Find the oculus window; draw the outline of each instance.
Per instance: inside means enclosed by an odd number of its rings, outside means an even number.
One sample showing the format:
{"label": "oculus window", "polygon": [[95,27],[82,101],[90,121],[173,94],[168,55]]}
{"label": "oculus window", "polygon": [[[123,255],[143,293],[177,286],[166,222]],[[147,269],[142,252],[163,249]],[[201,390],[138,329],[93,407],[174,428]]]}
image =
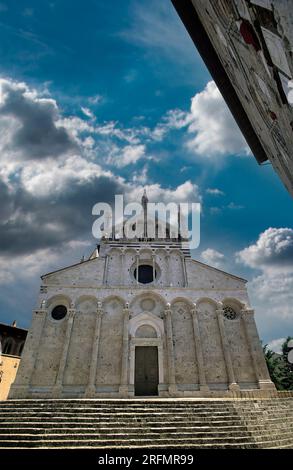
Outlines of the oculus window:
{"label": "oculus window", "polygon": [[51,314],[53,319],[56,320],[60,320],[64,318],[66,316],[67,312],[67,308],[63,305],[59,305],[55,307],[54,307]]}
{"label": "oculus window", "polygon": [[[147,284],[153,282],[154,280],[153,266],[151,265],[145,264],[138,266],[138,272],[137,274],[137,269],[134,270],[134,275],[135,279],[138,279],[138,282],[143,284]],[[155,279],[156,277],[156,270],[155,272]]]}

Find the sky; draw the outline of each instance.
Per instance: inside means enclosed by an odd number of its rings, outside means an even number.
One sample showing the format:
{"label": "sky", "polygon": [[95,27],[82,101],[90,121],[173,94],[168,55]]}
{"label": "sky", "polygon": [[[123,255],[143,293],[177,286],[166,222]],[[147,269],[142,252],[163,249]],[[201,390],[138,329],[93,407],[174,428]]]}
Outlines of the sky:
{"label": "sky", "polygon": [[97,202],[112,202],[115,194],[124,194],[127,201],[138,201],[146,187],[149,199],[154,201],[201,202],[202,206],[200,247],[192,253],[194,258],[247,279],[251,303],[256,312],[256,319],[261,340],[278,350],[284,337],[293,334],[293,254],[292,199],[270,165],[258,166],[219,92],[169,0],[91,0],[70,2],[66,0],[0,0],[0,321],[10,323],[16,319],[20,327],[28,327],[38,294],[41,274],[75,263],[92,252],[96,242],[92,235],[92,206]]}

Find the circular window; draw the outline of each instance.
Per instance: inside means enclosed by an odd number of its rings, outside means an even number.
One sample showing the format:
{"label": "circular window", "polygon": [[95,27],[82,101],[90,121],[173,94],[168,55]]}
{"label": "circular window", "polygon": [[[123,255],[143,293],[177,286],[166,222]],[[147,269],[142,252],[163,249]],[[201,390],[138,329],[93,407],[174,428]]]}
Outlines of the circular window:
{"label": "circular window", "polygon": [[[144,284],[150,283],[154,281],[153,271],[153,267],[150,265],[140,265],[138,268],[138,272],[137,274],[137,270],[135,267],[134,274],[134,278],[139,280],[138,281],[138,282]],[[155,271],[155,278],[156,276],[156,269]]]}
{"label": "circular window", "polygon": [[224,306],[223,310],[224,312],[224,317],[230,320],[232,320],[236,319],[237,315],[237,314],[233,308],[229,306]]}
{"label": "circular window", "polygon": [[61,320],[62,319],[66,316],[67,312],[67,308],[63,305],[59,305],[55,307],[54,308],[51,314],[53,319],[57,320]]}

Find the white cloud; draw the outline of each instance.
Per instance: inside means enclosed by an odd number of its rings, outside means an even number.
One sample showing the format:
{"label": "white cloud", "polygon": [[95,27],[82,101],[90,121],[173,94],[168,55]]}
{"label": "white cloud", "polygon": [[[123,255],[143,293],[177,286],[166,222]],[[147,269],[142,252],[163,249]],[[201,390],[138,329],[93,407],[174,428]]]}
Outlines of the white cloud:
{"label": "white cloud", "polygon": [[102,170],[100,166],[83,158],[79,154],[54,161],[45,161],[37,162],[33,165],[27,165],[22,169],[21,176],[21,181],[25,189],[34,196],[47,196],[51,194],[65,193],[69,189],[72,184],[78,185],[88,183],[102,176],[106,176],[114,178],[114,176],[111,172]]}
{"label": "white cloud", "polygon": [[244,209],[244,206],[239,204],[233,203],[235,202],[231,202],[226,206],[228,209],[235,210],[239,210]]}
{"label": "white cloud", "polygon": [[268,343],[268,349],[269,349],[279,354],[283,353],[282,352],[282,346],[286,340],[286,338],[278,338],[273,340]]}
{"label": "white cloud", "polygon": [[266,272],[271,271],[293,271],[293,229],[287,228],[268,228],[265,232],[261,233],[256,243],[251,245],[237,253],[236,256],[238,261],[252,268],[265,270]]}
{"label": "white cloud", "polygon": [[223,196],[226,194],[223,191],[217,188],[207,188],[206,191],[207,194],[218,196]]}
{"label": "white cloud", "polygon": [[202,156],[211,158],[218,155],[235,155],[246,154],[250,151],[239,129],[215,83],[211,80],[202,92],[196,94],[192,99],[191,110],[189,118],[191,122],[188,128],[189,136],[187,146],[190,151]]}
{"label": "white cloud", "polygon": [[184,111],[180,109],[169,110],[162,118],[152,131],[149,131],[149,136],[155,140],[160,141],[165,137],[168,132],[186,128],[185,144],[188,150],[194,155],[212,159],[219,156],[236,155],[246,155],[250,152],[249,148],[236,123],[214,81],[210,81],[202,91],[194,95],[191,101],[191,106],[190,111]]}
{"label": "white cloud", "polygon": [[81,110],[85,116],[91,119],[94,119],[95,117],[93,113],[89,108],[85,107],[81,107]]}
{"label": "white cloud", "polygon": [[0,285],[7,285],[20,279],[27,280],[41,274],[43,269],[45,269],[58,261],[58,257],[61,254],[48,249],[43,249],[33,252],[35,253],[15,256],[17,257],[0,256]]}
{"label": "white cloud", "polygon": [[272,332],[275,334],[283,334],[287,330],[289,335],[293,330],[293,230],[288,228],[270,228],[259,235],[258,240],[253,244],[236,253],[236,260],[241,263],[255,270],[261,271],[261,274],[255,275],[248,284],[248,289],[251,299],[252,304],[256,310],[256,317],[259,325],[266,336],[272,336]]}
{"label": "white cloud", "polygon": [[97,95],[94,95],[88,98],[88,102],[93,105],[96,105],[102,102],[103,100],[103,96],[99,94],[95,94]]}
{"label": "white cloud", "polygon": [[134,172],[132,178],[133,183],[144,184],[148,181],[148,169],[147,165],[143,165],[145,166],[137,172]]}
{"label": "white cloud", "polygon": [[145,157],[145,152],[146,150],[145,145],[128,145],[123,148],[119,148],[115,147],[112,155],[108,158],[107,162],[119,168],[122,167],[137,163],[137,161],[144,157]]}
{"label": "white cloud", "polygon": [[176,188],[172,189],[163,188],[160,184],[152,184],[143,186],[139,186],[134,188],[129,195],[129,199],[135,201],[140,200],[144,188],[146,189],[148,197],[150,202],[162,202],[166,203],[170,202],[174,202],[178,203],[183,202],[200,202],[200,197],[199,188],[195,183],[194,185],[191,181],[187,181],[180,185]]}
{"label": "white cloud", "polygon": [[219,252],[219,251],[209,248],[208,248],[201,253],[201,259],[207,264],[213,266],[217,268],[221,268],[223,264],[224,258],[225,260],[224,254]]}
{"label": "white cloud", "polygon": [[293,273],[277,273],[267,272],[259,276],[254,277],[249,283],[249,291],[259,306],[260,304],[266,311],[265,315],[272,315],[274,312],[278,317],[289,318],[293,321]]}

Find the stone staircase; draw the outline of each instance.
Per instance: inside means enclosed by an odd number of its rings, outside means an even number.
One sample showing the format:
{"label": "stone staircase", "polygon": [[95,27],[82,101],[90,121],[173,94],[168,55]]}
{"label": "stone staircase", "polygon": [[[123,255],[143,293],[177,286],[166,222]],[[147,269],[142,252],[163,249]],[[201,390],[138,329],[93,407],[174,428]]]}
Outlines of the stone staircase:
{"label": "stone staircase", "polygon": [[293,398],[254,399],[141,399],[50,399],[46,400],[30,399],[0,402],[0,448],[96,448],[100,449],[115,448],[204,448],[293,448]]}

